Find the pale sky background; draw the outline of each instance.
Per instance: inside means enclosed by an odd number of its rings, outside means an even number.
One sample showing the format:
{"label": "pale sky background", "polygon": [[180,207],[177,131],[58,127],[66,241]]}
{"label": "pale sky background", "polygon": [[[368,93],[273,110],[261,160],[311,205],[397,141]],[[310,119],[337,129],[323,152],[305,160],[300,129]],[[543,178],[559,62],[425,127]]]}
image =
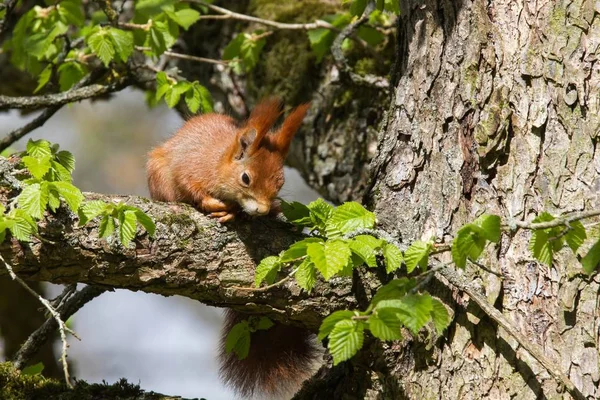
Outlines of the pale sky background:
{"label": "pale sky background", "polygon": [[[218,379],[216,354],[221,315],[220,310],[183,297],[166,297],[122,290],[102,294],[73,316],[74,329],[83,341],[69,338],[69,358],[73,363],[71,375],[89,382],[114,382],[122,377],[146,390],[151,390],[165,394],[219,400],[232,399],[233,395]],[[151,109],[146,106],[143,93],[128,89],[113,97],[110,101],[84,102],[62,109],[42,127],[34,131],[14,147],[22,151],[28,138],[44,138],[72,152],[76,159],[74,183],[84,191],[148,196],[144,169],[146,154],[152,146],[173,134],[183,122],[179,115],[164,105]],[[286,183],[281,193],[283,197],[307,203],[317,198],[317,194],[309,189],[295,170],[286,169]],[[31,119],[35,115],[22,117],[15,111],[0,114],[0,137]],[[51,295],[61,292],[61,286],[54,286]]]}

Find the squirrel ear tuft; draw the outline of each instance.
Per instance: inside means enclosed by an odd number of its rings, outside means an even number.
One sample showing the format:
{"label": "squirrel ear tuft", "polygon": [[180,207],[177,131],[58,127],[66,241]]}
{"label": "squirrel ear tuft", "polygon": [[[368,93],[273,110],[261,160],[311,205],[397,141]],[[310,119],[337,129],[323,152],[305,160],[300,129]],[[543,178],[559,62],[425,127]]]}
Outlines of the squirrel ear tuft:
{"label": "squirrel ear tuft", "polygon": [[310,107],[310,103],[305,103],[295,108],[287,117],[284,121],[281,127],[274,137],[275,145],[279,152],[285,156],[288,153],[291,142],[295,134],[301,125],[304,118],[307,112]]}
{"label": "squirrel ear tuft", "polygon": [[261,145],[262,140],[275,123],[281,114],[281,110],[282,104],[281,100],[275,97],[269,97],[260,101],[255,107],[251,113],[246,124],[247,127],[251,127],[255,129],[257,133],[256,138],[249,150],[249,154],[253,154]]}
{"label": "squirrel ear tuft", "polygon": [[256,140],[257,138],[257,133],[256,129],[252,128],[241,131],[241,134],[238,135],[237,142],[236,146],[235,159],[239,160],[245,158],[249,153],[249,149]]}

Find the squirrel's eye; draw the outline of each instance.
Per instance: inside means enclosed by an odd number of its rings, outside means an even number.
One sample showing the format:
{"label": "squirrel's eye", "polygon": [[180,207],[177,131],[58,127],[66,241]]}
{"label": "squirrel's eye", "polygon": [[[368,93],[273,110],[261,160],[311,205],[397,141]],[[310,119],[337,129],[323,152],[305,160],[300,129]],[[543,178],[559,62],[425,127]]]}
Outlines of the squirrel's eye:
{"label": "squirrel's eye", "polygon": [[242,172],[241,178],[242,182],[247,186],[249,186],[250,182],[250,178],[248,174],[245,171],[243,174]]}

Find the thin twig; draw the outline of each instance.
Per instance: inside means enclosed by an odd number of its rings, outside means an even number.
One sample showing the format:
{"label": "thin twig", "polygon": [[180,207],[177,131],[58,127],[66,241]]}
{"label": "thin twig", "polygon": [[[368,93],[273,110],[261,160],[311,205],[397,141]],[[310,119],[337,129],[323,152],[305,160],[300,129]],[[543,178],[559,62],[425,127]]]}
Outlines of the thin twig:
{"label": "thin twig", "polygon": [[137,24],[133,23],[119,22],[118,24],[119,28],[122,28],[128,30],[141,30],[148,31],[152,27],[152,23],[151,19],[148,23],[144,24]]}
{"label": "thin twig", "polygon": [[[559,384],[562,384],[573,397],[578,400],[585,400],[585,397],[569,378],[560,368],[561,363],[551,360],[545,356],[542,349],[536,344],[530,341],[513,326],[498,310],[488,303],[487,299],[472,286],[452,268],[445,268],[438,271],[439,275],[447,280],[451,285],[468,294],[471,299],[493,320],[518,342],[521,347],[523,348],[537,360]],[[440,280],[443,284],[445,280]]]}
{"label": "thin twig", "polygon": [[120,90],[127,86],[129,79],[125,77],[112,83],[104,85],[102,84],[95,84],[79,88],[74,88],[64,92],[39,96],[19,97],[4,96],[0,94],[0,110],[13,109],[34,109],[42,107],[56,106],[74,102],[106,94]]}
{"label": "thin twig", "polygon": [[[51,334],[56,330],[58,326],[56,320],[51,316],[35,331],[30,335],[26,341],[17,352],[13,358],[13,363],[17,369],[22,369],[48,340],[51,338]],[[57,310],[60,314],[61,320],[67,320],[86,304],[108,290],[97,286],[87,286],[79,291],[71,295],[69,299],[64,302]]]}
{"label": "thin twig", "polygon": [[505,226],[512,230],[519,228],[532,230],[545,229],[566,225],[571,222],[593,217],[600,216],[600,210],[591,210],[589,211],[579,212],[557,218],[551,221],[534,223],[533,222],[519,221],[514,220],[508,222]]}
{"label": "thin twig", "polygon": [[504,279],[504,277],[501,273],[494,271],[483,264],[476,261],[472,260],[469,258],[466,259],[473,264],[481,269],[498,277]]}
{"label": "thin twig", "polygon": [[62,362],[64,375],[67,386],[71,388],[73,387],[70,381],[70,376],[69,376],[67,360],[67,350],[68,346],[66,336],[66,332],[71,333],[75,338],[79,339],[77,335],[70,329],[66,325],[62,320],[59,314],[46,299],[41,296],[27,285],[22,279],[15,274],[11,267],[0,254],[0,259],[4,264],[11,278],[17,282],[32,295],[38,298],[38,299],[47,309],[55,320],[58,325],[62,343],[62,347],[61,362]]}
{"label": "thin twig", "polygon": [[[230,62],[226,60],[219,60],[200,57],[169,51],[166,51],[162,54],[168,57],[198,62],[214,64],[226,65]],[[149,47],[135,46],[135,49],[139,51],[147,51],[151,50]]]}
{"label": "thin twig", "polygon": [[[247,22],[256,23],[282,30],[311,30],[321,28],[332,29],[330,30],[339,31],[339,29],[327,22],[322,20],[318,20],[314,22],[302,24],[298,23],[292,24],[279,22],[263,19],[234,12],[224,8],[211,4],[205,2],[201,0],[184,0],[188,2],[199,4],[208,8],[213,11],[226,16],[229,18]],[[222,20],[226,18],[218,18]]]}

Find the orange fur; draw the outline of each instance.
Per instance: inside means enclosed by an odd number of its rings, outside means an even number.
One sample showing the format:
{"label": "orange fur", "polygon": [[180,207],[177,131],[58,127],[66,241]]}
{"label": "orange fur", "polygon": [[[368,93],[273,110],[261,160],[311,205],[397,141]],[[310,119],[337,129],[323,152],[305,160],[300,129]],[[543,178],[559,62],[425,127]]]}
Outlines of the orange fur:
{"label": "orange fur", "polygon": [[[278,131],[270,131],[281,114],[281,102],[273,97],[259,103],[241,128],[231,117],[218,114],[207,114],[194,117],[187,121],[175,135],[149,153],[147,165],[148,186],[153,200],[190,203],[222,222],[230,221],[241,211],[257,215],[267,214],[274,206],[274,201],[284,182],[283,163],[294,135],[300,126],[309,106],[304,104],[292,111]],[[225,381],[233,386],[240,394],[248,396],[257,391],[272,395],[280,394],[289,387],[296,387],[311,374],[310,368],[315,352],[309,333],[303,329],[277,324],[269,330],[253,333],[250,354],[245,360],[239,360],[224,351],[226,335],[234,324],[247,317],[229,310],[226,316],[225,328],[221,342],[221,373]],[[242,173],[250,177],[250,185],[243,182]]]}

